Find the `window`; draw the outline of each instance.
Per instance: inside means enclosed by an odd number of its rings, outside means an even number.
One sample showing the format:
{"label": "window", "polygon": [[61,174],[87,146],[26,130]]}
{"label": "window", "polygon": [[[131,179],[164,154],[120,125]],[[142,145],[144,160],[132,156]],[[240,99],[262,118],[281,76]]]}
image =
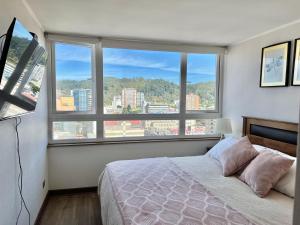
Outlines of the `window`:
{"label": "window", "polygon": [[90,39],[63,38],[53,36],[47,39],[52,52],[51,57],[50,83],[51,87],[50,92],[51,96],[49,118],[50,130],[49,143],[65,143],[119,141],[157,139],[215,137],[215,130],[216,118],[220,117],[220,98],[219,89],[220,63],[225,49],[213,47],[211,52],[205,48],[205,52],[201,53],[201,48],[187,46],[187,47],[170,46],[125,42],[120,41],[120,43]]}
{"label": "window", "polygon": [[187,85],[186,106],[186,110],[188,113],[196,111],[209,111],[216,110],[217,96],[217,87],[216,83],[217,79],[217,54],[188,54],[187,59]]}
{"label": "window", "polygon": [[185,134],[188,135],[206,135],[213,134],[215,133],[216,123],[216,119],[198,119],[194,120],[186,120],[185,125]]}
{"label": "window", "polygon": [[90,121],[62,121],[64,122],[58,121],[60,122],[53,122],[53,139],[56,140],[77,139],[96,139],[96,122]]}
{"label": "window", "polygon": [[166,136],[179,135],[179,120],[131,120],[129,121],[104,121],[104,138],[125,137],[143,137]]}
{"label": "window", "polygon": [[176,52],[149,51],[141,50],[115,49],[111,48],[103,48],[104,76],[104,113],[109,114],[160,114],[179,113],[180,86],[180,61],[181,57],[180,53]]}
{"label": "window", "polygon": [[82,111],[84,112],[91,111],[93,107],[92,84],[92,51],[90,46],[79,45],[63,43],[55,43],[55,54],[56,88],[56,111]]}

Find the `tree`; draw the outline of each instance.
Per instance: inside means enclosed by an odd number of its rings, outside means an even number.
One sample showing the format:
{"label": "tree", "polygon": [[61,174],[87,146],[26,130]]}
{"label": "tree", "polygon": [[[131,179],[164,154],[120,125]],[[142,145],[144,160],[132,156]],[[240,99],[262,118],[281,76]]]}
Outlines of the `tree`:
{"label": "tree", "polygon": [[127,107],[127,112],[129,115],[132,111],[132,109],[130,103]]}
{"label": "tree", "polygon": [[31,89],[34,95],[36,95],[40,90],[40,88],[31,82],[29,83],[31,87]]}

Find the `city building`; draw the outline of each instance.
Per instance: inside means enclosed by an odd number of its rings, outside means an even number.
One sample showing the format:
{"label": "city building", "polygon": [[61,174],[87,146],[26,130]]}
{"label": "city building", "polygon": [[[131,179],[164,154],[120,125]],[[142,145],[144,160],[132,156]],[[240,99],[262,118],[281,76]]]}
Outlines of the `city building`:
{"label": "city building", "polygon": [[199,119],[197,120],[186,120],[186,134],[189,135],[203,135],[214,134],[216,130],[216,120],[214,119]]}
{"label": "city building", "polygon": [[205,119],[204,122],[206,129],[206,134],[215,134],[216,132],[216,119]]}
{"label": "city building", "polygon": [[113,98],[112,105],[113,109],[117,109],[122,107],[122,98],[119,94],[118,96],[114,96]]}
{"label": "city building", "polygon": [[180,100],[175,100],[174,103],[176,108],[176,112],[177,110],[179,113],[180,109]]}
{"label": "city building", "polygon": [[74,97],[72,96],[63,96],[56,98],[56,110],[59,111],[75,111],[76,109],[75,105],[74,104]]}
{"label": "city building", "polygon": [[200,105],[201,99],[200,101],[200,96],[192,93],[190,93],[186,95],[186,109],[189,110],[200,110]]}
{"label": "city building", "polygon": [[145,107],[145,112],[148,114],[158,114],[169,113],[170,111],[170,107],[168,105],[164,105],[160,104],[161,105],[154,104],[156,105],[148,104]]}
{"label": "city building", "polygon": [[113,114],[118,111],[112,108],[114,107],[110,106],[105,106],[104,109],[104,113],[107,114]]}
{"label": "city building", "polygon": [[92,110],[92,90],[90,89],[73,89],[75,90],[71,90],[71,94],[74,98],[74,104],[77,112],[78,111],[88,111]]}
{"label": "city building", "polygon": [[133,88],[124,88],[122,91],[122,104],[123,108],[125,108],[129,106],[129,104],[131,108],[135,109],[137,105],[137,90]]}
{"label": "city building", "polygon": [[152,135],[173,135],[177,135],[179,131],[179,125],[178,121],[174,120],[149,120],[145,121],[145,134]]}
{"label": "city building", "polygon": [[139,107],[143,108],[145,101],[145,97],[143,92],[137,92],[137,96],[136,99],[137,97],[136,101],[137,107]]}

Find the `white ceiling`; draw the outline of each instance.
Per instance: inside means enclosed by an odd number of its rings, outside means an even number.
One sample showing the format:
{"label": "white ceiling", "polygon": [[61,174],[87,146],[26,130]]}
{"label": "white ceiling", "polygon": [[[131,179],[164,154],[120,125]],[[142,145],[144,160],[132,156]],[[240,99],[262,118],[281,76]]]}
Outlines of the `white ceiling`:
{"label": "white ceiling", "polygon": [[222,45],[229,45],[234,44],[266,31],[292,22],[300,19],[300,15],[299,11],[300,5],[300,0],[181,0],[26,0],[42,25],[47,32],[80,34],[96,36],[122,38],[153,40]]}

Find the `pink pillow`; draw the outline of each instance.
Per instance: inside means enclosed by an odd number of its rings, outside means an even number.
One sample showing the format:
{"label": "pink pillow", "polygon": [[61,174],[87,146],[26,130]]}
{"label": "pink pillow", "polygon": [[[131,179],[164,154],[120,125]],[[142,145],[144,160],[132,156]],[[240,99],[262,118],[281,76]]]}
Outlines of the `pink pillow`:
{"label": "pink pillow", "polygon": [[239,178],[239,179],[248,184],[255,193],[260,197],[264,197],[268,194],[272,187],[274,187],[281,177],[285,175],[293,164],[294,160],[287,158],[275,153],[268,151],[263,151],[251,162],[243,172]]}
{"label": "pink pillow", "polygon": [[249,140],[247,136],[244,136],[246,137],[241,138],[238,142],[233,145],[225,150],[221,155],[220,158],[220,162],[223,168],[223,175],[226,176],[230,176],[234,174],[245,167],[249,162],[259,154],[254,148]]}

